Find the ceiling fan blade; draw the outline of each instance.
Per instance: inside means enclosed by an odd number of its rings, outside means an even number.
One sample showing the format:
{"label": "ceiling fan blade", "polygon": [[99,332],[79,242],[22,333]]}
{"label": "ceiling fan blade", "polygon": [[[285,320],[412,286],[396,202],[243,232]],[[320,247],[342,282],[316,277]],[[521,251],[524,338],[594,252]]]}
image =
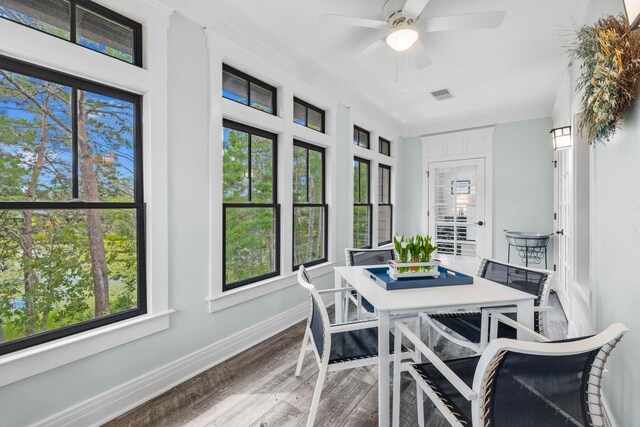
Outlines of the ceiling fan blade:
{"label": "ceiling fan blade", "polygon": [[321,15],[321,19],[336,24],[348,25],[355,26],[378,29],[387,27],[387,23],[384,21],[365,18],[342,15],[332,14],[325,14]]}
{"label": "ceiling fan blade", "polygon": [[421,25],[424,31],[429,32],[474,29],[489,29],[498,27],[504,22],[506,11],[497,11],[495,12],[486,12],[482,13],[458,15],[429,18],[424,20]]}
{"label": "ceiling fan blade", "polygon": [[422,41],[422,37],[420,37],[409,50],[408,54],[411,60],[418,70],[421,70],[427,67],[433,63],[432,59],[428,54],[425,46]]}
{"label": "ceiling fan blade", "polygon": [[363,49],[352,55],[344,59],[341,63],[345,63],[355,61],[365,57],[369,55],[380,48],[386,45],[385,39],[384,38],[378,39],[373,42]]}
{"label": "ceiling fan blade", "polygon": [[407,1],[402,11],[405,16],[409,18],[417,18],[427,5],[430,0],[407,0]]}

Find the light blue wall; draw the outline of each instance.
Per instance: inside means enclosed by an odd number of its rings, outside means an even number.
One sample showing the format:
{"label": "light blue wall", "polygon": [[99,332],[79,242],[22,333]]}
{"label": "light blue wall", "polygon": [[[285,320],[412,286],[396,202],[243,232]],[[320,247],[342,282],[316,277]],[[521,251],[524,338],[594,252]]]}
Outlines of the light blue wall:
{"label": "light blue wall", "polygon": [[397,213],[396,228],[397,233],[410,236],[421,233],[422,229],[422,199],[424,194],[423,189],[424,175],[422,163],[422,149],[420,137],[415,137],[411,138],[400,138],[398,149],[397,192],[396,202],[398,206],[394,209]]}
{"label": "light blue wall", "polygon": [[638,307],[640,300],[640,277],[634,272],[640,258],[640,192],[637,185],[640,180],[640,105],[637,100],[632,110],[627,114],[614,138],[605,145],[599,145],[593,153],[595,183],[592,194],[596,202],[592,214],[595,229],[592,238],[595,243],[592,258],[594,276],[592,284],[594,303],[596,310],[596,327],[600,331],[614,322],[623,322],[631,330],[613,352],[608,367],[610,372],[605,375],[605,387],[606,397],[612,408],[619,426],[638,426],[640,422],[640,371],[638,367],[638,356],[640,352],[640,319]]}
{"label": "light blue wall", "polygon": [[[553,226],[553,150],[549,132],[552,127],[551,118],[544,118],[500,125],[495,127],[493,144],[493,257],[502,260],[507,261],[507,247],[504,230],[527,231],[551,234]],[[553,246],[550,240],[548,247],[549,269],[553,264]],[[513,253],[510,261],[514,262]]]}
{"label": "light blue wall", "polygon": [[[213,314],[207,312],[206,298],[208,294],[208,236],[209,222],[207,201],[209,192],[208,155],[209,146],[207,122],[208,101],[207,86],[207,53],[204,34],[201,28],[175,13],[171,18],[169,36],[169,186],[169,269],[170,307],[176,310],[172,318],[171,329],[4,387],[0,388],[0,426],[16,427],[33,423],[131,380],[213,343],[225,337],[283,312],[305,301],[308,295],[300,288],[295,286]],[[337,186],[339,204],[336,208],[339,225],[338,236],[346,235],[348,188]],[[340,148],[348,145],[348,110],[341,108],[338,114]],[[327,275],[314,281],[321,289],[333,285],[333,275]],[[338,174],[345,183],[345,175],[352,169],[348,168]]]}
{"label": "light blue wall", "polygon": [[[634,270],[640,257],[640,193],[636,186],[640,179],[640,100],[636,99],[631,108],[625,115],[614,137],[606,144],[600,144],[591,151],[592,160],[591,173],[593,185],[591,189],[592,207],[590,214],[592,223],[591,284],[592,307],[595,314],[595,327],[599,332],[615,322],[621,322],[630,330],[612,353],[604,379],[604,393],[617,426],[640,426],[640,370],[636,367],[640,349],[640,318],[638,307],[640,300],[640,279]],[[568,88],[563,88],[562,97],[557,104],[555,114],[559,124],[567,124],[573,112],[579,109],[580,96],[574,93],[575,79],[579,72],[579,63],[575,63]],[[589,25],[604,15],[617,15],[623,12],[623,2],[616,0],[592,0],[584,22]]]}

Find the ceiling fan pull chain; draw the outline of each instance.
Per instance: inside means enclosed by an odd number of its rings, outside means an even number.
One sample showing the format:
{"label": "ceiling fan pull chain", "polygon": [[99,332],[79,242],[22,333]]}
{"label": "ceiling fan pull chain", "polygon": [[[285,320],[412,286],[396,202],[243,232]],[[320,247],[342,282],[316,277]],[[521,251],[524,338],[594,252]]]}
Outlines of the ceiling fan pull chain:
{"label": "ceiling fan pull chain", "polygon": [[409,57],[408,50],[404,52],[405,54],[405,72],[406,76],[405,81],[405,93],[408,93],[409,91],[408,87],[409,79]]}

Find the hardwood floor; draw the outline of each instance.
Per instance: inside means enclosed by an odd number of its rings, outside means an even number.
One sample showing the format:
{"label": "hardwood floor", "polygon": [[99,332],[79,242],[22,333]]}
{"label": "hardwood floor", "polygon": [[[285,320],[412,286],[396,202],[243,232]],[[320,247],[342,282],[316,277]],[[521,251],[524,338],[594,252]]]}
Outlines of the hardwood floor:
{"label": "hardwood floor", "polygon": [[[281,426],[305,426],[318,371],[312,351],[307,352],[303,369],[300,377],[294,377],[295,366],[306,323],[305,320],[252,348],[210,369],[106,424],[111,427],[122,426],[205,426],[209,427],[250,426],[262,427]],[[374,366],[329,374],[325,383],[316,421],[316,426],[377,426],[377,371]],[[401,426],[417,426],[415,384],[406,373],[402,379]],[[555,309],[551,318],[553,338],[566,337],[566,321],[556,297],[553,293],[551,302]],[[425,425],[432,427],[448,426],[447,422],[429,402],[425,402]],[[465,351],[441,339],[436,346],[437,353],[448,358],[461,356]]]}

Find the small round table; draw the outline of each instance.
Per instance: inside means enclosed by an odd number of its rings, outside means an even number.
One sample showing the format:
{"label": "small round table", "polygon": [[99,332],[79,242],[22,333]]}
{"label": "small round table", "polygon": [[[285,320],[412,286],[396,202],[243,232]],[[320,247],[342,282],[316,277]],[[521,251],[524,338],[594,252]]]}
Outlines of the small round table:
{"label": "small round table", "polygon": [[508,262],[510,262],[511,247],[513,246],[517,251],[523,263],[528,267],[530,259],[534,264],[540,264],[544,257],[545,269],[548,269],[547,260],[547,247],[549,239],[553,234],[547,234],[528,232],[521,232],[504,230],[506,234],[506,239],[508,243]]}

